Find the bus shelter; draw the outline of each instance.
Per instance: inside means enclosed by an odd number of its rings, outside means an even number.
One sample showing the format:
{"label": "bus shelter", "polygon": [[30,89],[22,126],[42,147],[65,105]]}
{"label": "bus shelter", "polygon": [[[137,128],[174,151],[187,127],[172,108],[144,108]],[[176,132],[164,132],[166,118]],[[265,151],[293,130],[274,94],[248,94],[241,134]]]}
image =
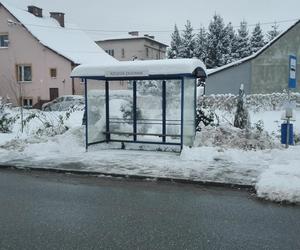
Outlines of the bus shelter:
{"label": "bus shelter", "polygon": [[110,65],[82,65],[75,67],[71,74],[71,78],[80,78],[84,84],[85,94],[86,138],[86,150],[91,145],[102,143],[119,142],[123,145],[127,143],[152,144],[183,146],[193,146],[196,130],[195,126],[197,93],[197,80],[205,81],[206,77],[205,65],[199,59],[171,59],[169,60],[157,60],[120,62]]}

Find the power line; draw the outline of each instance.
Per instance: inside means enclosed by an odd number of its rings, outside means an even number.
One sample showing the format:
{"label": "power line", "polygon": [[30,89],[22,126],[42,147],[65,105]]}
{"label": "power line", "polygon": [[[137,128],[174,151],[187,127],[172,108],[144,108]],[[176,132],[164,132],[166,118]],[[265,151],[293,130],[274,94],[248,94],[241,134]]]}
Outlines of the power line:
{"label": "power line", "polygon": [[[273,24],[286,23],[299,21],[300,20],[299,18],[297,19],[283,20],[279,21],[267,22],[262,23],[258,22],[260,25],[269,25]],[[257,25],[257,23],[255,24],[247,24],[248,27],[255,26]],[[233,28],[239,28],[239,26],[233,26]]]}
{"label": "power line", "polygon": [[[132,30],[109,30],[95,29],[75,28],[68,27],[64,27],[64,29],[75,30],[90,32],[109,33],[126,33]],[[248,27],[252,27],[256,25],[258,23],[262,26],[263,25],[279,24],[282,23],[295,22],[300,20],[300,18],[296,18],[298,19],[293,19],[276,21],[276,20],[272,22],[266,22],[262,23],[258,22],[256,24],[247,24]],[[150,33],[171,33],[175,30],[139,30],[139,32],[145,33],[149,32]],[[56,28],[58,29],[62,27],[49,26],[36,24],[24,24],[26,25],[39,27],[52,28]],[[26,11],[25,9],[14,7],[19,10]],[[233,26],[233,28],[239,28],[239,26]],[[192,29],[196,31],[200,30],[200,28],[199,28],[197,29]],[[178,30],[181,31],[185,31],[182,29]]]}
{"label": "power line", "polygon": [[[96,29],[76,28],[69,27],[65,27],[64,29],[71,30],[75,30],[88,32],[105,33],[126,33],[131,30],[112,30]],[[263,25],[267,25],[285,23],[294,22],[300,20],[298,19],[291,19],[289,20],[283,20],[270,22],[258,23],[262,26]],[[171,33],[175,30],[139,30],[139,32],[146,33]],[[57,26],[51,26],[36,24],[24,23],[25,25],[39,27],[54,29],[61,29],[61,27]],[[257,23],[255,24],[247,24],[248,27],[251,27],[256,25]],[[233,26],[233,28],[237,28],[240,26]],[[200,28],[198,29],[194,29],[195,31],[200,30]],[[184,30],[179,30],[182,31]]]}

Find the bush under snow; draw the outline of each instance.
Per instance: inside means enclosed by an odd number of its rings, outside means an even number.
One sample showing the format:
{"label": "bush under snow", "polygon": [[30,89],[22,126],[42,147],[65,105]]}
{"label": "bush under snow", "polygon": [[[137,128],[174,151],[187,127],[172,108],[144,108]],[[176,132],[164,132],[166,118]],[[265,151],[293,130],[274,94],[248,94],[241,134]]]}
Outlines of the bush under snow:
{"label": "bush under snow", "polygon": [[243,130],[229,125],[221,125],[216,127],[209,126],[202,128],[201,132],[197,132],[194,144],[195,147],[209,146],[210,147],[215,146],[225,148],[225,149],[232,148],[247,150],[259,150],[270,149],[281,146],[277,143],[275,143],[273,138],[266,132],[260,130],[256,128],[251,128]]}
{"label": "bush under snow", "polygon": [[[245,98],[245,105],[249,110],[259,112],[257,111],[262,111],[281,110],[284,103],[288,98],[287,93],[273,93],[271,94],[257,94],[247,95]],[[238,96],[231,94],[219,94],[217,95],[213,95],[201,96],[198,101],[198,105],[203,106],[209,107],[213,110],[220,110],[232,112],[236,109],[237,104],[238,100]],[[300,93],[291,93],[291,99],[297,101],[297,103],[300,103]]]}

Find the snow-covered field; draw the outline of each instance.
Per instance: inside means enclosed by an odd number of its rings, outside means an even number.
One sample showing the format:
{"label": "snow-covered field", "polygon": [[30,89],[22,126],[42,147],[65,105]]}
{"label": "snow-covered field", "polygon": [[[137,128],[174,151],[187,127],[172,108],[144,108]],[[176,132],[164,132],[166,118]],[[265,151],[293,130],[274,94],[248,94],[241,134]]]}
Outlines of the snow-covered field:
{"label": "snow-covered field", "polygon": [[[300,202],[300,146],[296,145],[286,149],[281,145],[279,139],[280,133],[281,115],[282,111],[278,110],[271,111],[267,110],[250,111],[251,122],[254,126],[262,119],[264,131],[255,131],[245,132],[230,126],[234,113],[216,110],[219,115],[220,123],[218,127],[205,127],[197,135],[194,148],[185,147],[181,153],[132,150],[117,150],[121,145],[100,145],[90,148],[89,152],[85,152],[84,139],[84,128],[81,124],[83,115],[82,111],[62,112],[46,112],[27,110],[23,113],[25,118],[31,117],[25,125],[23,134],[21,133],[19,117],[12,125],[10,133],[0,133],[0,165],[6,165],[22,167],[37,167],[67,169],[108,173],[117,173],[139,175],[154,177],[169,177],[205,181],[252,185],[256,188],[258,197],[276,201]],[[294,124],[296,134],[300,134],[300,121],[296,120]],[[10,114],[16,117],[19,113],[18,109],[5,109]],[[295,110],[296,117],[300,117],[300,110]]]}

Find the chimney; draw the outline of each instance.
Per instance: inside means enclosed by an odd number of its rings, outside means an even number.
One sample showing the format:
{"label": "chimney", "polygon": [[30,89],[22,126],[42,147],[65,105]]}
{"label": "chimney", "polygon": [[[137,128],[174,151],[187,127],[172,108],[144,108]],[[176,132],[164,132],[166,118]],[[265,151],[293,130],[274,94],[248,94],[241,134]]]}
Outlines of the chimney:
{"label": "chimney", "polygon": [[36,16],[37,17],[42,17],[42,9],[38,7],[31,5],[32,6],[28,6],[28,12]]}
{"label": "chimney", "polygon": [[56,19],[60,25],[61,27],[65,27],[64,16],[66,14],[59,12],[50,12],[50,17]]}
{"label": "chimney", "polygon": [[127,33],[130,35],[133,36],[139,36],[139,32],[137,31],[132,31]]}

